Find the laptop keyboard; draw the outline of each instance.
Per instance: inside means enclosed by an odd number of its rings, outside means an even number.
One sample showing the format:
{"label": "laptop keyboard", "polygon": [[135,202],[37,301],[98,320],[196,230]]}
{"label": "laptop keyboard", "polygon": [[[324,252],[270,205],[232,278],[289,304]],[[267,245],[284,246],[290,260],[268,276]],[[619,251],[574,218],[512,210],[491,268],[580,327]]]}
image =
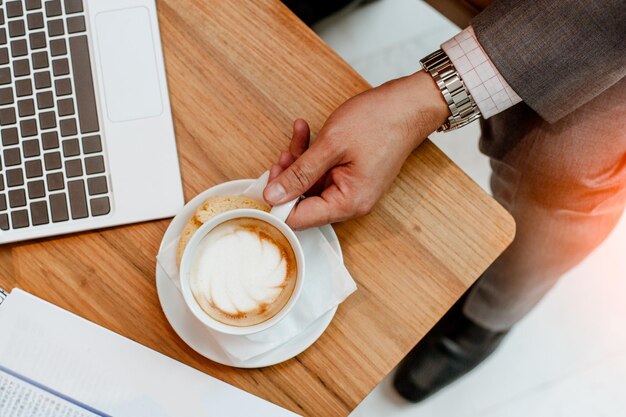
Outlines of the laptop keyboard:
{"label": "laptop keyboard", "polygon": [[36,0],[0,1],[0,230],[20,229],[107,215],[110,211],[110,189],[107,176],[88,48],[84,8],[81,0]]}

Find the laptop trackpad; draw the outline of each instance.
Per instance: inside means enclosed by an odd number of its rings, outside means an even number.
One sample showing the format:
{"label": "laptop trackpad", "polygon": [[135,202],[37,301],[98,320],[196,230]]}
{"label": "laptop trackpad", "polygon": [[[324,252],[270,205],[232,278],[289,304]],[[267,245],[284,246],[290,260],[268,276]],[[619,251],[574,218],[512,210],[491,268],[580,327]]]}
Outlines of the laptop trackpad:
{"label": "laptop trackpad", "polygon": [[142,7],[103,12],[96,16],[97,44],[104,86],[106,106],[108,118],[114,122],[119,122],[158,116],[162,111],[162,104],[153,39],[154,34],[152,30],[148,8]]}

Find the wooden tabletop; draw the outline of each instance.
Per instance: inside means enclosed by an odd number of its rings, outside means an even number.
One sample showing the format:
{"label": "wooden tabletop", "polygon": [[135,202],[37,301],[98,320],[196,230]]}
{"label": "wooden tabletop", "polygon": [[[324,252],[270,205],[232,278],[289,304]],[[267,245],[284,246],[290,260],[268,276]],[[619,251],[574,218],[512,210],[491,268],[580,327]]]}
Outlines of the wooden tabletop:
{"label": "wooden tabletop", "polygon": [[[370,216],[335,226],[344,250],[345,263],[360,287],[341,307],[326,333],[307,351],[286,363],[260,370],[240,370],[218,365],[195,353],[176,336],[161,311],[155,288],[155,255],[169,219],[0,247],[0,288],[21,288],[173,358],[305,416],[345,416],[376,386],[513,239],[514,229],[512,218],[428,140],[412,155],[392,187]],[[158,0],[158,9],[186,199],[212,186],[231,179],[257,177],[287,146],[294,118],[306,118],[317,133],[327,116],[345,100],[370,86],[277,0]]]}

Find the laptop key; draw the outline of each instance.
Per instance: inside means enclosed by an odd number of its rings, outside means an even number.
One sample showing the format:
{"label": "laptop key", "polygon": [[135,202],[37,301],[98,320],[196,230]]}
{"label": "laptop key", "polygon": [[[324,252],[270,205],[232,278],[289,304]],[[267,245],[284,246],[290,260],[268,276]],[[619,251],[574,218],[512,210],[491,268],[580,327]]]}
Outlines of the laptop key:
{"label": "laptop key", "polygon": [[10,107],[6,108],[0,109],[0,125],[4,126],[7,125],[15,124],[16,122],[16,116],[14,108]]}
{"label": "laptop key", "polygon": [[14,168],[16,169],[7,170],[6,173],[6,178],[7,186],[10,187],[22,186],[24,183],[23,172],[21,168]]}
{"label": "laptop key", "polygon": [[78,177],[83,175],[83,171],[81,161],[80,159],[75,159],[71,160],[67,160],[65,163],[65,172],[68,178]]}
{"label": "laptop key", "polygon": [[0,194],[0,211],[5,211],[7,208],[7,203],[6,198],[4,194]]}
{"label": "laptop key", "polygon": [[29,179],[41,177],[43,176],[43,169],[41,161],[38,159],[34,159],[36,160],[27,161],[25,165],[26,178]]}
{"label": "laptop key", "polygon": [[16,81],[15,85],[16,91],[16,95],[19,97],[28,96],[32,95],[32,84],[30,80],[31,79],[22,79],[17,81]]}
{"label": "laptop key", "polygon": [[70,98],[66,98],[68,99],[62,99],[57,101],[57,108],[59,116],[66,116],[73,115],[74,113],[74,104],[72,99]]}
{"label": "laptop key", "polygon": [[0,64],[4,65],[9,63],[9,53],[8,48],[4,47],[0,48]]}
{"label": "laptop key", "polygon": [[48,36],[51,37],[64,35],[65,33],[64,27],[62,19],[58,19],[54,20],[50,20],[47,22],[48,30]]}
{"label": "laptop key", "polygon": [[92,156],[94,157],[89,157],[85,159],[85,170],[88,175],[103,173],[105,171],[104,162],[104,158],[101,156]]}
{"label": "laptop key", "polygon": [[53,71],[54,76],[57,77],[70,74],[69,73],[69,63],[67,59],[63,58],[61,59],[57,59],[52,61],[52,65]]}
{"label": "laptop key", "polygon": [[34,74],[35,89],[39,89],[47,88],[51,87],[51,82],[50,73],[46,71],[42,72],[38,72]]}
{"label": "laptop key", "polygon": [[91,74],[91,67],[87,39],[86,35],[70,37],[69,42],[76,93],[77,108],[81,133],[86,133],[95,132],[99,130],[96,104],[93,81]]}
{"label": "laptop key", "polygon": [[83,7],[82,0],[64,0],[65,10],[66,13],[69,14],[78,13],[83,11]]}
{"label": "laptop key", "polygon": [[82,138],[83,152],[85,154],[97,153],[102,151],[101,139],[99,135],[94,135],[92,136],[86,136]]}
{"label": "laptop key", "polygon": [[71,82],[70,80],[66,78],[66,79],[55,80],[55,91],[58,97],[59,96],[63,96],[72,94],[72,89]]}
{"label": "laptop key", "polygon": [[11,73],[9,68],[0,68],[0,85],[3,85],[8,84],[12,82]]}
{"label": "laptop key", "polygon": [[57,39],[54,39],[50,41],[50,50],[51,54],[53,57],[57,56],[66,55],[67,53],[67,49],[65,41],[65,39],[61,38]]}
{"label": "laptop key", "polygon": [[35,113],[34,105],[34,101],[31,99],[26,99],[18,101],[18,113],[20,117],[24,117],[33,116]]}
{"label": "laptop key", "polygon": [[30,73],[30,67],[29,60],[27,59],[19,59],[21,60],[17,60],[13,61],[13,66],[14,74],[16,77],[29,75]]}
{"label": "laptop key", "polygon": [[22,142],[22,143],[24,158],[29,158],[33,157],[38,156],[40,155],[39,142],[37,139],[32,139],[30,140],[26,140]]}
{"label": "laptop key", "polygon": [[52,220],[54,222],[61,222],[69,220],[67,202],[65,193],[58,194],[54,194],[50,195],[50,208]]}
{"label": "laptop key", "polygon": [[49,222],[48,212],[47,201],[37,201],[30,204],[31,219],[33,225],[41,225],[50,223]]}
{"label": "laptop key", "polygon": [[41,9],[41,0],[26,0],[25,5],[26,3],[26,10],[32,10]]}
{"label": "laptop key", "polygon": [[85,20],[83,16],[75,16],[73,17],[69,17],[67,20],[67,30],[69,34],[72,34],[86,31]]}
{"label": "laptop key", "polygon": [[[5,45],[7,42],[7,38],[6,29],[4,28],[0,28],[0,45]],[[2,12],[1,8],[0,11],[1,12]]]}
{"label": "laptop key", "polygon": [[12,228],[15,229],[24,228],[29,226],[28,210],[19,210],[11,212],[11,218]]}
{"label": "laptop key", "polygon": [[11,42],[11,51],[12,57],[17,57],[24,56],[26,55],[28,51],[27,44],[25,39],[20,39],[12,41]]}
{"label": "laptop key", "polygon": [[52,1],[46,1],[45,4],[46,16],[51,17],[58,16],[62,13],[60,1],[58,0],[54,0]]}
{"label": "laptop key", "polygon": [[12,87],[7,87],[3,88],[0,88],[0,105],[3,105],[12,104],[14,100],[14,96]]}
{"label": "laptop key", "polygon": [[30,199],[34,199],[41,198],[45,197],[45,185],[43,180],[36,180],[38,181],[33,181],[29,182],[27,186],[28,190],[28,194]]}
{"label": "laptop key", "polygon": [[96,195],[105,194],[108,192],[107,182],[106,177],[102,176],[100,177],[92,177],[87,180],[88,190],[89,195],[92,196]]}
{"label": "laptop key", "polygon": [[9,227],[8,214],[3,213],[1,214],[0,215],[0,230],[9,230]]}
{"label": "laptop key", "polygon": [[44,150],[46,150],[55,149],[59,147],[58,134],[54,131],[50,132],[46,132],[42,134],[42,145]]}
{"label": "laptop key", "polygon": [[4,165],[7,167],[19,165],[21,164],[21,156],[19,147],[17,148],[13,148],[5,149],[3,154],[4,156]]}
{"label": "laptop key", "polygon": [[45,32],[34,32],[29,34],[30,47],[32,50],[41,49],[46,47],[46,37]]}
{"label": "laptop key", "polygon": [[20,132],[22,137],[29,137],[37,135],[38,131],[37,130],[37,124],[35,119],[27,119],[20,121]]}
{"label": "laptop key", "polygon": [[108,197],[101,197],[90,200],[90,205],[92,216],[99,216],[106,215],[110,213],[110,201]]}
{"label": "laptop key", "polygon": [[49,63],[48,62],[48,56],[46,52],[36,52],[31,55],[31,57],[34,71],[36,69],[40,69],[48,67]]}
{"label": "laptop key", "polygon": [[37,105],[39,110],[44,109],[51,108],[54,106],[54,102],[53,95],[50,91],[46,91],[46,92],[37,93]]}
{"label": "laptop key", "polygon": [[15,208],[22,207],[26,205],[26,195],[24,189],[14,189],[9,191],[9,204],[11,208]]}
{"label": "laptop key", "polygon": [[63,173],[59,172],[55,172],[57,173],[52,173],[47,175],[47,180],[48,190],[51,191],[55,191],[63,189],[65,185]]}
{"label": "laptop key", "polygon": [[8,28],[9,36],[12,37],[16,37],[25,35],[25,26],[23,21],[21,20],[17,20],[9,22]]}
{"label": "laptop key", "polygon": [[13,128],[8,128],[2,129],[1,133],[0,134],[2,138],[2,144],[3,146],[7,146],[14,145],[18,143],[18,133],[16,127],[11,127]]}
{"label": "laptop key", "polygon": [[48,112],[43,112],[39,114],[39,121],[41,129],[48,129],[53,128],[57,126],[56,121],[56,116],[54,111],[46,111]]}
{"label": "laptop key", "polygon": [[44,154],[44,164],[47,171],[58,169],[62,168],[61,158],[61,154],[58,152],[51,152],[53,153],[48,153]]}
{"label": "laptop key", "polygon": [[18,17],[23,15],[22,2],[20,1],[9,1],[10,2],[7,2],[5,8],[6,6],[7,17],[11,18],[14,17]]}
{"label": "laptop key", "polygon": [[73,136],[77,134],[77,128],[75,119],[62,119],[60,122],[60,126],[61,136],[65,137],[69,136]]}
{"label": "laptop key", "polygon": [[72,139],[68,140],[63,141],[63,154],[65,157],[69,157],[76,156],[80,154],[80,149],[78,139]]}
{"label": "laptop key", "polygon": [[71,212],[72,219],[77,219],[84,218],[88,216],[87,202],[86,197],[84,181],[82,180],[74,180],[68,182],[68,188]]}
{"label": "laptop key", "polygon": [[27,19],[28,28],[29,30],[33,30],[40,29],[44,27],[44,20],[43,13],[39,12],[35,13],[28,14]]}

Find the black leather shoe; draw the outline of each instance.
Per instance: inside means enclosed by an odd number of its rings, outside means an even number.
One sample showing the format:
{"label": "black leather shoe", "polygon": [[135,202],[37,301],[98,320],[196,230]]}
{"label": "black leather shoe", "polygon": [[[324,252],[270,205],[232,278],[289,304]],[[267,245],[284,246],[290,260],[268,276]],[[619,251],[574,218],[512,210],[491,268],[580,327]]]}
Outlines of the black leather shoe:
{"label": "black leather shoe", "polygon": [[412,402],[419,402],[433,394],[462,376],[474,368],[493,352],[501,342],[507,332],[495,332],[484,328],[474,323],[462,314],[462,300],[454,306],[409,353],[403,360],[399,366],[394,377],[393,383],[396,390],[402,397]]}

